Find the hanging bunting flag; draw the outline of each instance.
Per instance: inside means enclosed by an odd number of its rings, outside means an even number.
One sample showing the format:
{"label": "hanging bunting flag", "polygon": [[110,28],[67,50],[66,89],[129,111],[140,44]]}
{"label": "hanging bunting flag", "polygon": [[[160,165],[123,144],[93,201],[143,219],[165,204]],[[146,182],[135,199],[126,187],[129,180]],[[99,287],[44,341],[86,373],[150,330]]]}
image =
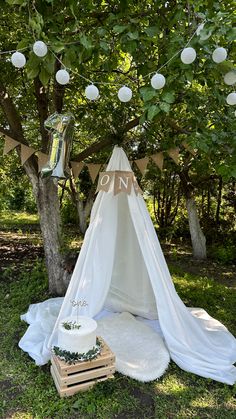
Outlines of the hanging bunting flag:
{"label": "hanging bunting flag", "polygon": [[86,164],[88,168],[89,173],[93,183],[94,183],[97,176],[101,167],[101,164],[96,164],[88,163],[90,164]]}
{"label": "hanging bunting flag", "polygon": [[42,168],[45,166],[48,161],[49,157],[48,155],[39,151],[38,153],[37,151],[38,159],[38,172],[41,172]]}
{"label": "hanging bunting flag", "polygon": [[133,182],[133,178],[134,178],[133,172],[121,171],[115,171],[114,190],[114,195],[116,195],[121,192],[125,192],[128,194],[132,193],[131,192],[131,187]]}
{"label": "hanging bunting flag", "polygon": [[135,160],[135,162],[138,168],[142,174],[143,176],[146,170],[149,159],[146,157],[141,159]]}
{"label": "hanging bunting flag", "polygon": [[186,142],[188,141],[183,141],[182,143],[183,147],[193,155],[196,155],[197,152]]}
{"label": "hanging bunting flag", "polygon": [[5,136],[5,142],[4,146],[3,155],[6,155],[7,154],[12,150],[18,145],[20,144],[19,142],[10,137],[6,135]]}
{"label": "hanging bunting flag", "polygon": [[167,151],[168,155],[172,158],[177,165],[179,164],[179,147],[174,147],[176,148],[172,148],[168,150]]}
{"label": "hanging bunting flag", "polygon": [[99,191],[103,191],[108,192],[109,188],[114,176],[114,172],[112,171],[108,171],[106,172],[100,172],[99,175],[99,179],[98,181],[96,193]]}
{"label": "hanging bunting flag", "polygon": [[163,167],[164,157],[162,152],[159,152],[151,156],[151,158],[161,171],[162,171]]}
{"label": "hanging bunting flag", "polygon": [[21,144],[21,163],[22,165],[34,154],[36,150],[34,148],[26,146],[27,145]]}
{"label": "hanging bunting flag", "polygon": [[72,173],[73,171],[74,178],[77,178],[81,172],[84,166],[84,163],[82,162],[76,162],[72,161],[70,162],[72,169]]}

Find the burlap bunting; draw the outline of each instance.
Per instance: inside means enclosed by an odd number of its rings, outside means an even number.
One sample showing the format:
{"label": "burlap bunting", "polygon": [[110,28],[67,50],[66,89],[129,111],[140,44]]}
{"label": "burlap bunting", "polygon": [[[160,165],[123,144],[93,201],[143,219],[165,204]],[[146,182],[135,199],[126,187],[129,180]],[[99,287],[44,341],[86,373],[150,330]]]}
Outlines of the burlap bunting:
{"label": "burlap bunting", "polygon": [[35,149],[31,147],[29,147],[25,145],[21,144],[21,162],[22,166],[35,152]]}
{"label": "burlap bunting", "polygon": [[151,158],[161,171],[162,171],[163,167],[164,157],[162,152],[159,152],[151,156]]}
{"label": "burlap bunting", "polygon": [[5,142],[4,146],[3,155],[6,155],[7,154],[17,146],[20,144],[20,143],[12,138],[7,136],[6,134],[5,136]]}
{"label": "burlap bunting", "polygon": [[70,162],[71,164],[72,170],[74,178],[77,178],[81,172],[84,166],[84,163],[82,162],[76,162],[72,161]]}
{"label": "burlap bunting", "polygon": [[195,156],[197,152],[186,142],[188,141],[183,141],[182,143],[183,147],[187,150],[193,155]]}
{"label": "burlap bunting", "polygon": [[172,148],[168,150],[167,151],[168,154],[178,166],[179,162],[179,147],[174,147],[176,148]]}
{"label": "burlap bunting", "polygon": [[135,160],[135,162],[136,164],[142,174],[144,175],[145,171],[146,171],[147,165],[149,161],[148,157],[146,157],[141,159]]}
{"label": "burlap bunting", "polygon": [[88,169],[89,173],[93,183],[94,183],[97,176],[101,167],[101,164],[94,164],[90,163],[85,165],[89,168]]}

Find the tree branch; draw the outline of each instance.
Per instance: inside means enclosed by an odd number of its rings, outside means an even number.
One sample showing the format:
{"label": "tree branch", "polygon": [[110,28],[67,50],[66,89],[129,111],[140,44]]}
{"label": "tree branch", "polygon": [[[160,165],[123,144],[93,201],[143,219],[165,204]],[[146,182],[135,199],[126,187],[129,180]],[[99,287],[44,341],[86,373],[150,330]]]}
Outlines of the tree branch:
{"label": "tree branch", "polygon": [[42,152],[46,152],[49,139],[49,132],[45,129],[44,124],[45,121],[48,117],[48,95],[46,92],[45,88],[38,77],[37,76],[34,80],[35,93],[39,118],[40,124],[40,131],[42,139]]}
{"label": "tree branch", "polygon": [[[116,139],[114,134],[111,134],[99,142],[95,143],[90,146],[73,158],[73,161],[82,161],[86,158],[93,154],[98,152],[109,146],[113,145],[116,143]],[[139,125],[139,117],[136,118],[128,122],[124,128],[123,133],[125,133],[129,131],[135,127]]]}

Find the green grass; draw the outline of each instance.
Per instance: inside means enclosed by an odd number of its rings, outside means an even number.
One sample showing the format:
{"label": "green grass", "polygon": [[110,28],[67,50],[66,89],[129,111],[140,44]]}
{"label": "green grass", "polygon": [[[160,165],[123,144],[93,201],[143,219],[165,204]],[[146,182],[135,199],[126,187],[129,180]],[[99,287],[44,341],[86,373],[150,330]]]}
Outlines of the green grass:
{"label": "green grass", "polygon": [[25,212],[19,211],[9,211],[5,210],[0,212],[0,223],[1,229],[12,229],[17,230],[18,228],[20,229],[24,229],[27,227],[31,226],[35,226],[39,224],[39,221],[38,214],[30,214]]}
{"label": "green grass", "polygon": [[[62,419],[79,418],[109,419],[114,418],[123,419],[164,418],[236,418],[236,385],[229,386],[185,372],[172,362],[164,375],[157,381],[149,383],[140,383],[119,374],[115,374],[115,379],[97,385],[91,390],[66,399],[59,398],[49,371],[49,365],[37,367],[27,354],[21,351],[18,347],[19,340],[28,326],[20,320],[20,315],[28,309],[29,304],[42,301],[48,298],[45,267],[41,261],[37,261],[24,264],[20,267],[9,269],[0,283],[0,305],[1,327],[0,336],[1,340],[0,349],[0,417],[7,418],[33,419],[58,418]],[[216,283],[208,278],[184,274],[178,269],[173,268],[172,272],[177,290],[187,305],[205,307],[209,313],[223,322],[232,332],[236,333],[235,323],[236,313],[236,292]]]}

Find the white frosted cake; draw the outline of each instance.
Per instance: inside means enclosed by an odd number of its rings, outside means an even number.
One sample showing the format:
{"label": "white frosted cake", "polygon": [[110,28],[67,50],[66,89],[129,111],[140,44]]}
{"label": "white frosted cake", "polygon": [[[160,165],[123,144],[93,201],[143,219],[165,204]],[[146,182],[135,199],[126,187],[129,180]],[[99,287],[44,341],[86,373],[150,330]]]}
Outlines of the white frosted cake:
{"label": "white frosted cake", "polygon": [[[97,325],[96,321],[91,318],[84,316],[80,316],[76,317],[69,317],[62,319],[59,325],[58,334],[58,345],[60,349],[71,352],[86,353],[93,348],[96,344],[96,333]],[[64,327],[62,323],[75,323],[80,325],[80,328],[73,328],[69,330]]]}

